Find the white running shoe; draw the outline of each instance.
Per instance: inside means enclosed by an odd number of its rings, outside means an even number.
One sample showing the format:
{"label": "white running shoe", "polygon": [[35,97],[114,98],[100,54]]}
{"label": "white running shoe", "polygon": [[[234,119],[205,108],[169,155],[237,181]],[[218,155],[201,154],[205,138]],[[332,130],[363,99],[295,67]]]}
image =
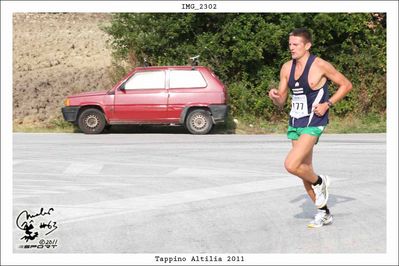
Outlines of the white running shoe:
{"label": "white running shoe", "polygon": [[315,195],[315,204],[317,208],[321,208],[325,206],[327,203],[329,195],[328,190],[328,186],[330,185],[330,181],[328,176],[320,175],[322,182],[320,185],[312,185]]}
{"label": "white running shoe", "polygon": [[307,227],[312,228],[318,228],[324,226],[322,225],[327,225],[332,223],[333,219],[333,216],[330,214],[326,214],[328,213],[324,210],[318,210],[317,214],[315,216],[314,220],[311,221],[307,226]]}

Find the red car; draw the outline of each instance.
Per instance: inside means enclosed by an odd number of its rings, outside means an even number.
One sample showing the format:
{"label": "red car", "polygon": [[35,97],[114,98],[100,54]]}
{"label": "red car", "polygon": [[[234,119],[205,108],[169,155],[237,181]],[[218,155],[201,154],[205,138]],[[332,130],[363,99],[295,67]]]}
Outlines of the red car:
{"label": "red car", "polygon": [[136,68],[110,90],[101,92],[92,92],[69,96],[65,101],[65,105],[62,109],[63,117],[67,121],[77,124],[82,131],[87,134],[97,134],[102,132],[106,126],[126,124],[150,124],[183,125],[193,134],[205,134],[209,133],[214,124],[224,122],[227,115],[227,92],[225,86],[209,68],[201,66],[163,66],[161,67],[140,67]]}

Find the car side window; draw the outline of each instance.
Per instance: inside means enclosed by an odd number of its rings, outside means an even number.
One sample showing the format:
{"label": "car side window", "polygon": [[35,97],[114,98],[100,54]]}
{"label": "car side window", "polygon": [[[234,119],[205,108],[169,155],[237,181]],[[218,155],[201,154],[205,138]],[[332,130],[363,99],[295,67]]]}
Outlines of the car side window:
{"label": "car side window", "polygon": [[151,89],[164,89],[165,87],[165,72],[163,71],[145,71],[143,72],[138,72],[133,75],[126,83],[124,87],[126,91],[127,90]]}
{"label": "car side window", "polygon": [[171,89],[184,88],[203,88],[207,86],[207,84],[204,78],[201,73],[197,70],[171,70],[170,73],[170,87]]}

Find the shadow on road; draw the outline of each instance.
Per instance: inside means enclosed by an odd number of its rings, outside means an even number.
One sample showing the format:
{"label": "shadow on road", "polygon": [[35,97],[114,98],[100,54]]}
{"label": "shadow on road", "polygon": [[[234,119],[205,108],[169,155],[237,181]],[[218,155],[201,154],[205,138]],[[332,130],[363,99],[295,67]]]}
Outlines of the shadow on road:
{"label": "shadow on road", "polygon": [[[153,125],[113,125],[106,128],[102,134],[147,134],[145,133],[152,134],[190,134],[186,128],[182,126]],[[216,125],[209,134],[235,134],[235,130],[226,128],[226,126],[222,125]],[[82,131],[77,127],[74,128],[74,133],[82,133]]]}
{"label": "shadow on road", "polygon": [[[302,208],[302,212],[297,214],[293,217],[303,219],[313,218],[313,217],[315,213],[315,208],[314,204],[307,195],[301,195],[296,198],[290,201],[291,203],[302,202],[300,206],[298,207]],[[328,204],[328,208],[333,210],[334,206],[335,206],[342,203],[351,201],[356,200],[355,198],[344,196],[332,194],[329,195]]]}

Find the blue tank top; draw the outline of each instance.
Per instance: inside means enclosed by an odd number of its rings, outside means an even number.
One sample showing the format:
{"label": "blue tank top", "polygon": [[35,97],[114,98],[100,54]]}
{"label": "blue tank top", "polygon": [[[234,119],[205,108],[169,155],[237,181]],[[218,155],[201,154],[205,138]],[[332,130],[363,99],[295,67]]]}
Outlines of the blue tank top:
{"label": "blue tank top", "polygon": [[308,59],[303,72],[299,79],[295,81],[295,73],[296,61],[294,58],[292,65],[289,78],[288,85],[290,89],[292,97],[292,102],[289,125],[293,127],[307,127],[309,126],[314,127],[327,125],[329,121],[328,116],[328,110],[323,116],[319,117],[313,113],[313,105],[326,102],[329,98],[328,83],[327,81],[322,87],[316,90],[312,90],[308,82],[308,76],[310,68],[316,57],[316,56],[311,54]]}

